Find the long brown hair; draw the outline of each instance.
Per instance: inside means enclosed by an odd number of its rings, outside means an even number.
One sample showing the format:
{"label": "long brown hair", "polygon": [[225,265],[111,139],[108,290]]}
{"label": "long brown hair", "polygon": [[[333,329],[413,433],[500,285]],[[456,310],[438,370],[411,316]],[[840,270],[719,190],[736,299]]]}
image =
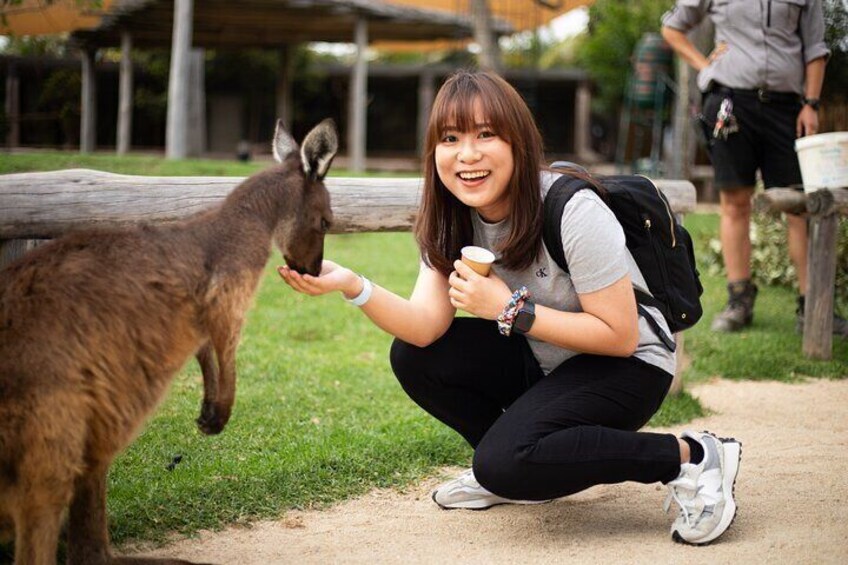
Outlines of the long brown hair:
{"label": "long brown hair", "polygon": [[512,86],[495,73],[461,70],[449,77],[438,92],[433,104],[426,133],[423,158],[424,186],[421,206],[415,228],[416,239],[423,258],[428,265],[447,276],[453,269],[452,262],[460,257],[460,248],[473,242],[473,233],[470,208],[457,199],[444,185],[438,175],[435,163],[435,151],[448,125],[461,131],[472,131],[475,124],[474,104],[479,101],[486,122],[497,135],[511,145],[515,168],[507,186],[509,232],[497,250],[501,255],[500,264],[509,270],[519,270],[531,265],[542,250],[542,200],[540,190],[540,170],[545,169],[542,137],[525,102]]}

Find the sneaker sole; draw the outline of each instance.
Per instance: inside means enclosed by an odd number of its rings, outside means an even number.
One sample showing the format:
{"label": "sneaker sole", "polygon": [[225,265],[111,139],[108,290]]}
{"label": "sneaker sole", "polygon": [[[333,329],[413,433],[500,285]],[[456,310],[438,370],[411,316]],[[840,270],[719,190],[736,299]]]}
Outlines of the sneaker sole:
{"label": "sneaker sole", "polygon": [[723,463],[727,472],[723,475],[723,491],[730,494],[725,505],[720,522],[712,532],[702,539],[689,541],[684,539],[675,531],[672,536],[673,540],[678,543],[701,546],[710,544],[725,532],[733,523],[736,517],[737,507],[735,501],[735,485],[741,459],[742,443],[733,438],[718,438],[722,445],[723,451]]}
{"label": "sneaker sole", "polygon": [[456,503],[451,505],[444,505],[438,502],[436,498],[436,490],[431,495],[433,502],[443,510],[465,509],[468,510],[481,511],[486,510],[495,506],[511,504],[512,505],[532,505],[545,504],[550,502],[554,499],[538,501],[516,501],[503,499],[499,501],[493,502],[479,499]]}

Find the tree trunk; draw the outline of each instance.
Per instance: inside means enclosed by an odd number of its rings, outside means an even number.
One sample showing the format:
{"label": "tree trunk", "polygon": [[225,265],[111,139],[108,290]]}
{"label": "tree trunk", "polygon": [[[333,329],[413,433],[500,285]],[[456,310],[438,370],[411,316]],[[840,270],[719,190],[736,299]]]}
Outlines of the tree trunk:
{"label": "tree trunk", "polygon": [[480,48],[480,53],[478,58],[479,64],[482,69],[500,72],[501,68],[500,53],[498,42],[493,30],[491,11],[486,0],[471,0],[470,4],[472,21],[474,29],[474,38]]}

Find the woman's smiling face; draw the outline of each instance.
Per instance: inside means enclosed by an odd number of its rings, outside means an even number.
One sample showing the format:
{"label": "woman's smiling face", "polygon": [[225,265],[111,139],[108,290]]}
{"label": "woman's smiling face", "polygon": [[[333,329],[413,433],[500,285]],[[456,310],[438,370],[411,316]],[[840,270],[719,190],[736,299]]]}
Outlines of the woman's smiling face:
{"label": "woman's smiling face", "polygon": [[474,124],[470,131],[459,131],[458,125],[447,123],[435,149],[435,163],[438,176],[447,189],[459,200],[466,205],[475,209],[487,221],[496,222],[505,218],[509,211],[508,186],[514,172],[514,160],[511,144],[504,140],[493,129],[484,115],[479,101],[474,102]]}

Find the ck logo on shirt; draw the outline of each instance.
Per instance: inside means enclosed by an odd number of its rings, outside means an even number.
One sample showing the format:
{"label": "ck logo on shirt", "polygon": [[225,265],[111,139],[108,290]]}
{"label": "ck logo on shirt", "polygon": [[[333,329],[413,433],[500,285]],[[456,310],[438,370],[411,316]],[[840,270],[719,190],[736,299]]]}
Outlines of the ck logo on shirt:
{"label": "ck logo on shirt", "polygon": [[547,269],[546,267],[541,267],[543,268],[538,269],[535,274],[537,278],[544,278],[548,276]]}

